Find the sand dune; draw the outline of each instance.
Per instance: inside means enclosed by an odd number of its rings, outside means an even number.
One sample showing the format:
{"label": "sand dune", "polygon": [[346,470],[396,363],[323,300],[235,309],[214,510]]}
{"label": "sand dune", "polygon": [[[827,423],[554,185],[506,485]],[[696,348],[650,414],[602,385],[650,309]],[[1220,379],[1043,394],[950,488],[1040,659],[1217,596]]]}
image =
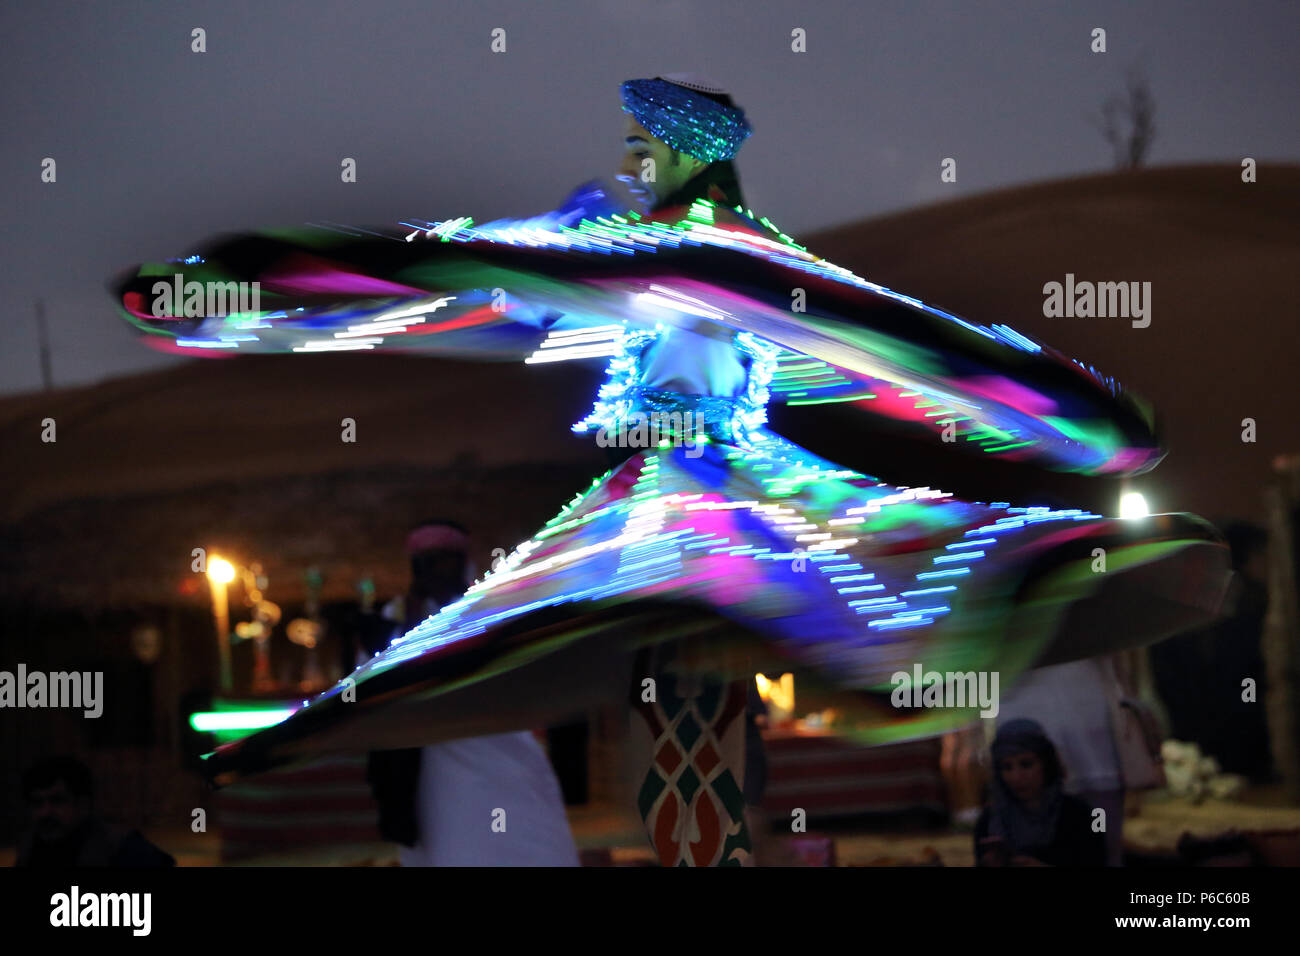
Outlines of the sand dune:
{"label": "sand dune", "polygon": [[[496,536],[505,537],[546,516],[542,499],[579,475],[603,470],[598,450],[567,430],[588,408],[601,367],[464,364],[394,355],[363,354],[202,360],[88,387],[0,399],[0,423],[6,466],[0,474],[0,522],[10,543],[10,571],[27,581],[85,574],[72,553],[178,548],[226,522],[242,525],[235,539],[251,550],[272,551],[298,535],[297,562],[315,553],[356,559],[365,547],[381,562],[412,504],[383,498],[420,485],[421,475],[491,476],[492,500],[472,496]],[[1258,518],[1273,455],[1300,449],[1300,330],[1300,166],[1262,166],[1257,184],[1242,184],[1235,164],[1142,170],[1024,186],[869,220],[800,238],[810,249],[871,279],[980,322],[1003,322],[1097,366],[1154,402],[1170,456],[1138,485],[1157,509]],[[933,485],[984,500],[1042,492],[1097,509],[1112,505],[1117,484],[1004,467],[982,467],[931,446],[878,433],[832,406],[773,411],[775,425],[816,450],[886,480]],[[1069,273],[1080,280],[1151,282],[1152,322],[1146,329],[1117,318],[1045,318],[1042,286]],[[360,542],[354,537],[366,507],[387,515],[384,533]],[[58,443],[40,442],[41,420],[57,421]],[[358,442],[340,441],[341,419],[356,419]],[[1258,442],[1241,442],[1242,418],[1257,420]],[[95,583],[82,581],[76,600],[95,600]],[[348,509],[361,511],[339,524],[331,516]],[[444,500],[457,485],[444,483],[434,497]],[[296,520],[261,518],[297,509]],[[542,481],[539,462],[559,469]],[[388,486],[375,476],[408,476]],[[138,600],[140,587],[116,595]]]}

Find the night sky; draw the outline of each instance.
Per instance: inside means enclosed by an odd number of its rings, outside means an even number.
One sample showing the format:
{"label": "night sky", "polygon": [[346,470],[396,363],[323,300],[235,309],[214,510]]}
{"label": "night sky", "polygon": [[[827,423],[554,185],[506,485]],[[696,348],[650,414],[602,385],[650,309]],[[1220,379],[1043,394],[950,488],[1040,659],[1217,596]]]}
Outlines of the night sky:
{"label": "night sky", "polygon": [[[1104,171],[1113,165],[1109,147],[1087,117],[1123,87],[1126,67],[1144,66],[1157,104],[1157,136],[1147,164],[1300,159],[1300,78],[1295,51],[1300,5],[1293,2],[906,2],[711,2],[620,0],[456,4],[387,0],[381,2],[79,3],[6,4],[0,19],[3,110],[4,322],[0,329],[0,393],[40,387],[33,302],[46,300],[56,386],[81,384],[177,361],[146,350],[111,309],[105,279],[142,260],[172,257],[219,230],[328,221],[383,225],[408,217],[527,215],[551,207],[580,181],[612,172],[622,148],[617,86],[624,78],[679,71],[703,71],[729,87],[757,130],[737,158],[749,203],[797,238],[819,228],[1016,183]],[[958,159],[958,183],[939,182],[940,159]],[[1105,27],[1109,53],[1090,53],[1090,30]],[[506,28],[507,53],[493,54],[489,46],[493,27]],[[340,182],[342,158],[358,160],[358,183]],[[807,30],[807,53],[790,52],[791,29]],[[207,53],[190,52],[193,27],[207,30]],[[44,157],[57,159],[57,184],[39,179]]]}

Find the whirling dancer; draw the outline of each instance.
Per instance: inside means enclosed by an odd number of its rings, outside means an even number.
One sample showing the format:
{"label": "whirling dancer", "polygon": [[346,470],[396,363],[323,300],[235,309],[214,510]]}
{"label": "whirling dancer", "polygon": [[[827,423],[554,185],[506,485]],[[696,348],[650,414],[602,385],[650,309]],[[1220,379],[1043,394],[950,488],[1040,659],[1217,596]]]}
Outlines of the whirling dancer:
{"label": "whirling dancer", "polygon": [[[207,761],[217,781],[328,750],[400,747],[532,727],[600,702],[631,703],[653,744],[636,776],[639,809],[664,864],[738,864],[749,857],[742,816],[744,681],[757,671],[786,671],[843,714],[841,733],[869,744],[933,735],[971,722],[980,704],[944,694],[928,675],[998,675],[1003,688],[1028,669],[1147,643],[1215,616],[1226,579],[1226,554],[1213,527],[1189,514],[1120,521],[1081,511],[966,502],[937,490],[894,486],[823,460],[765,428],[767,402],[849,403],[865,415],[904,421],[977,454],[1091,474],[1137,474],[1162,458],[1148,411],[1111,379],[1002,325],[980,326],[879,286],[813,255],[743,206],[731,160],[751,131],[743,112],[718,87],[686,77],[661,77],[622,84],[630,203],[595,183],[579,188],[559,210],[523,221],[408,223],[402,231],[262,233],[216,242],[199,255],[144,269],[116,287],[126,315],[160,347],[193,353],[407,347],[464,359],[607,360],[607,380],[579,430],[628,453],[490,574],[284,722],[219,750]],[[206,317],[186,285],[184,308],[161,316],[150,304],[157,277],[176,274],[192,282],[260,282],[262,310]],[[505,424],[527,428],[528,408],[517,408]]]}

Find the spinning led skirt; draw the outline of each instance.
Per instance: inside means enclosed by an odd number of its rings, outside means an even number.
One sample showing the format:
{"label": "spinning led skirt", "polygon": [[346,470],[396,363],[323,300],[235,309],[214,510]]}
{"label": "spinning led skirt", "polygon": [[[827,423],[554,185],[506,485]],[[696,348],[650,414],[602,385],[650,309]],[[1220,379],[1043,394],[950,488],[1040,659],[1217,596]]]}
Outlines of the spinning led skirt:
{"label": "spinning led skirt", "polygon": [[[669,221],[630,214],[578,220],[571,226],[555,215],[475,227],[466,220],[417,224],[388,236],[318,230],[238,236],[185,260],[146,266],[117,288],[125,314],[155,348],[193,354],[403,349],[454,357],[548,361],[616,354],[627,334],[670,326],[685,317],[756,337],[768,345],[771,399],[798,404],[848,402],[869,415],[908,422],[937,434],[954,429],[957,442],[994,457],[1031,460],[1059,470],[1116,475],[1147,471],[1163,456],[1153,435],[1151,412],[1112,380],[1002,325],[980,326],[869,282],[809,253],[784,236],[703,200]],[[260,310],[186,319],[180,305],[203,307],[212,298],[163,295],[194,282],[209,290],[231,283],[259,283]],[[171,299],[176,317],[154,315],[159,298]]]}
{"label": "spinning led skirt", "polygon": [[[759,670],[794,671],[804,686],[845,714],[844,732],[868,743],[936,734],[973,719],[975,707],[898,707],[891,697],[901,672],[997,672],[1004,689],[1028,668],[1137,646],[1213,618],[1226,584],[1226,553],[1214,528],[1192,515],[1160,515],[1132,522],[1077,511],[965,502],[935,489],[895,487],[818,458],[765,428],[767,403],[848,403],[872,418],[955,437],[965,451],[1089,474],[1130,475],[1153,467],[1161,456],[1149,410],[1112,380],[1001,325],[981,326],[886,289],[810,254],[764,221],[704,201],[654,217],[609,213],[596,190],[580,191],[565,209],[533,219],[486,224],[411,222],[392,234],[323,229],[222,239],[188,259],[144,267],[114,287],[125,316],[157,347],[193,354],[395,348],[477,360],[601,360],[609,374],[579,432],[624,435],[650,421],[667,429],[593,484],[468,592],[282,723],[217,751],[208,762],[218,780],[324,751],[408,746],[538,725],[596,703],[630,701],[634,654],[651,644],[674,643],[701,669],[736,677]],[[654,385],[648,369],[666,354],[699,367],[701,333],[720,350],[717,364],[743,368],[743,385],[703,394]],[[232,295],[257,282],[258,304],[214,316],[205,298],[217,283]]]}

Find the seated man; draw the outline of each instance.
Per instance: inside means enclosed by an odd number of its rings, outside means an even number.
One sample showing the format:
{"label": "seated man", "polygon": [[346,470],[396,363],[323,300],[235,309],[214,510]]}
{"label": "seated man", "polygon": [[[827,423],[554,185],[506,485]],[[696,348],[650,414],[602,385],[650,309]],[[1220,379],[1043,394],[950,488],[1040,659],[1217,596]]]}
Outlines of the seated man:
{"label": "seated man", "polygon": [[166,867],[175,865],[175,859],[149,842],[137,830],[105,822],[94,814],[92,778],[88,769],[74,757],[56,756],[37,761],[23,776],[22,792],[29,809],[31,829],[22,837],[14,866],[40,868],[85,867]]}

